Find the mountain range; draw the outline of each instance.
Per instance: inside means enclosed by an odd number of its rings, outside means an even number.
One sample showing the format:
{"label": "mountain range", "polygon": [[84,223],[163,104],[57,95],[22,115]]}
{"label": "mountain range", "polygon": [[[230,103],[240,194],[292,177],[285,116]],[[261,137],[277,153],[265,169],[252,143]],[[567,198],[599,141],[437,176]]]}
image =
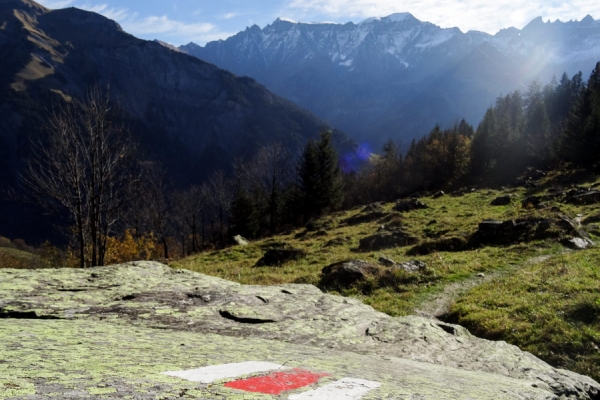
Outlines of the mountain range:
{"label": "mountain range", "polygon": [[[426,133],[436,123],[449,124],[463,117],[475,124],[498,95],[526,87],[533,79],[549,80],[553,74],[583,72],[588,75],[600,55],[600,22],[588,16],[581,21],[545,23],[538,18],[521,30],[509,28],[493,36],[480,32],[461,32],[458,28],[446,29],[418,20],[408,13],[369,19],[357,24],[305,24],[279,19],[262,29],[255,25],[224,41],[212,42],[203,47],[191,44],[177,48],[164,43],[140,40],[122,30],[118,24],[100,15],[74,8],[49,10],[31,0],[0,0],[0,193],[16,182],[19,170],[26,164],[32,139],[43,137],[51,110],[62,103],[80,101],[91,86],[110,87],[111,96],[118,103],[131,130],[140,143],[141,159],[162,161],[172,178],[180,185],[201,182],[214,170],[230,168],[233,160],[251,156],[262,143],[281,142],[297,155],[309,138],[332,126],[337,127],[335,138],[339,149],[351,149],[353,144],[341,131],[377,146],[390,137],[406,141]],[[37,214],[8,203],[0,195],[0,232],[11,237],[30,236],[33,228],[46,236]]]}
{"label": "mountain range", "polygon": [[424,135],[437,123],[448,125],[462,118],[476,125],[498,96],[517,89],[525,89],[535,80],[545,83],[565,72],[570,75],[582,70],[585,80],[600,57],[600,22],[588,16],[579,21],[561,22],[545,22],[538,17],[522,29],[509,28],[492,35],[476,31],[462,32],[457,28],[444,29],[431,23],[418,20],[408,12],[381,18],[371,18],[357,24],[301,23],[279,19],[262,29],[255,25],[226,40],[211,42],[202,47],[193,43],[179,47],[183,51],[240,75],[252,77],[276,93],[315,113],[354,138],[365,140],[378,144],[390,137],[405,141]]}
{"label": "mountain range", "polygon": [[[162,161],[174,180],[183,185],[200,182],[214,170],[231,168],[234,159],[252,155],[261,144],[280,142],[289,148],[293,154],[299,153],[308,139],[329,128],[328,124],[289,101],[275,95],[250,78],[236,76],[211,64],[153,42],[141,40],[123,31],[117,23],[98,14],[74,8],[50,10],[30,0],[0,0],[0,140],[0,192],[14,182],[30,151],[31,139],[44,135],[48,117],[52,109],[60,104],[81,99],[92,85],[110,88],[110,94],[120,106],[128,125],[140,143],[143,158]],[[0,199],[0,233],[19,237],[27,224],[28,212],[12,212],[9,205]],[[345,136],[337,132],[338,144],[346,143]],[[32,217],[32,226],[38,217]]]}

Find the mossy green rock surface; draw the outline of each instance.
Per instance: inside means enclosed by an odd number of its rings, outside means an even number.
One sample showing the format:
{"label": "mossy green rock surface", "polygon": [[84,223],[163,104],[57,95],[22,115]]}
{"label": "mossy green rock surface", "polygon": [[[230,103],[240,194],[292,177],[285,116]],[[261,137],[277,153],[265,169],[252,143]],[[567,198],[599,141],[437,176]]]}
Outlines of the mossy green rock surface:
{"label": "mossy green rock surface", "polygon": [[220,382],[210,385],[189,382],[161,374],[166,371],[192,369],[215,364],[251,361],[264,361],[331,374],[325,379],[331,381],[348,377],[380,382],[382,387],[369,393],[366,399],[597,399],[600,394],[600,385],[591,379],[571,372],[553,368],[535,357],[503,342],[492,342],[476,338],[461,327],[418,317],[393,318],[378,312],[356,300],[321,293],[316,287],[308,285],[247,286],[150,262],[140,262],[85,270],[0,270],[0,399],[84,398],[163,399],[180,398],[217,399],[288,398],[289,393],[278,396],[259,396],[225,388]]}

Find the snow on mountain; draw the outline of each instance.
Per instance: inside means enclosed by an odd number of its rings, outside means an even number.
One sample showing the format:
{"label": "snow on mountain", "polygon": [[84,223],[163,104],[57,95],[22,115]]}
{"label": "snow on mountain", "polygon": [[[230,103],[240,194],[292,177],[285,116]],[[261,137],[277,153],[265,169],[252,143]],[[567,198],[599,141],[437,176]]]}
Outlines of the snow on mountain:
{"label": "snow on mountain", "polygon": [[372,23],[370,22],[385,20],[391,22],[400,22],[404,21],[408,19],[415,19],[413,15],[407,12],[405,13],[398,13],[392,14],[386,17],[375,17],[369,18],[359,23],[358,25],[362,25]]}
{"label": "snow on mountain", "polygon": [[587,76],[600,58],[600,22],[588,16],[580,21],[546,22],[538,17],[522,29],[509,28],[492,35],[477,31],[462,32],[457,28],[444,28],[419,20],[409,13],[399,13],[385,17],[369,18],[357,24],[305,23],[279,19],[263,28],[253,26],[224,41],[212,42],[203,47],[192,44],[181,46],[181,50],[235,73],[252,77],[272,90],[306,108],[358,138],[386,135],[407,139],[424,134],[437,122],[447,124],[463,117],[477,125],[485,111],[499,95],[527,86],[535,79],[548,83],[552,76],[567,72],[570,76],[581,70]]}

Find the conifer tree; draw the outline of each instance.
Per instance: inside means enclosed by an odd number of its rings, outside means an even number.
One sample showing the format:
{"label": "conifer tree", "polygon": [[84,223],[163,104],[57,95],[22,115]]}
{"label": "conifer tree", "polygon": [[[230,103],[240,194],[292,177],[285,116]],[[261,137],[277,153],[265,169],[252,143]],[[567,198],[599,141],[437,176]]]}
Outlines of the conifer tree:
{"label": "conifer tree", "polygon": [[318,142],[310,141],[306,145],[301,157],[298,167],[299,187],[301,193],[303,213],[306,219],[321,215],[329,211],[337,209],[341,206],[343,199],[343,183],[341,171],[339,167],[338,155],[332,144],[332,131],[325,131],[320,134],[320,138]]}
{"label": "conifer tree", "polygon": [[526,117],[526,121],[525,132],[528,156],[531,157],[532,161],[539,165],[543,165],[552,159],[552,141],[550,135],[550,120],[548,116],[542,88],[538,81],[531,84],[527,93],[525,105]]}
{"label": "conifer tree", "polygon": [[566,159],[578,165],[586,167],[590,167],[598,162],[598,155],[600,151],[600,61],[592,73],[585,88],[573,108],[567,124],[561,147],[561,152]]}
{"label": "conifer tree", "polygon": [[493,151],[492,140],[496,133],[496,118],[494,108],[489,108],[484,116],[482,121],[477,129],[471,146],[472,172],[476,175],[481,175],[488,171],[493,165],[494,161],[493,156]]}

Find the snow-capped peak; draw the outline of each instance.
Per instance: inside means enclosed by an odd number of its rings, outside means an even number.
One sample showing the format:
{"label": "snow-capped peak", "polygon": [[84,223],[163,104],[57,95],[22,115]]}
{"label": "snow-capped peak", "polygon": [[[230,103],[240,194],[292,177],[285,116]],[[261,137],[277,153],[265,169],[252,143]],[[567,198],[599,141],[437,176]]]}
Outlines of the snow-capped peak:
{"label": "snow-capped peak", "polygon": [[285,17],[281,17],[276,19],[282,22],[288,22],[293,24],[297,24],[299,22]]}
{"label": "snow-capped peak", "polygon": [[375,17],[369,18],[364,20],[357,25],[361,25],[366,24],[376,21],[382,21],[382,20],[394,22],[400,22],[404,21],[408,19],[415,19],[413,15],[411,13],[405,12],[403,13],[395,13],[385,17]]}
{"label": "snow-capped peak", "polygon": [[407,12],[403,12],[405,13],[398,13],[392,14],[387,17],[383,18],[390,21],[397,22],[401,22],[407,19],[411,19],[415,17],[414,16]]}

